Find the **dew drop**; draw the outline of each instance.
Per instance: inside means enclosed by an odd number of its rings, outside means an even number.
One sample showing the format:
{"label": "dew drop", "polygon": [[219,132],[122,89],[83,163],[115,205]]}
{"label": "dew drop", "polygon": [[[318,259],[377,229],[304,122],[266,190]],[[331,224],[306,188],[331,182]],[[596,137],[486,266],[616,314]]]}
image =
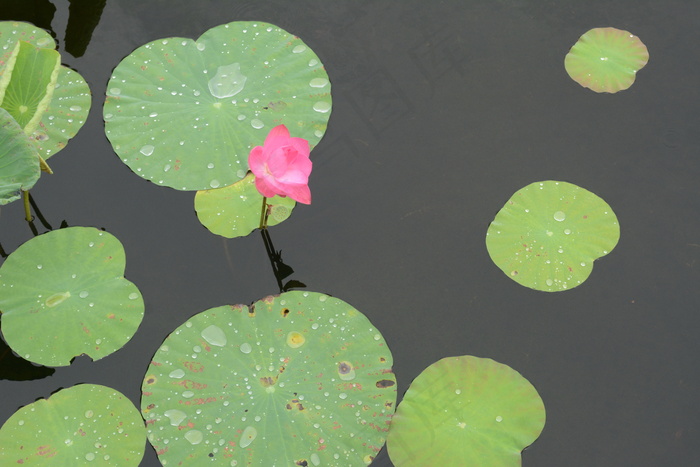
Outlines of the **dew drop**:
{"label": "dew drop", "polygon": [[89,294],[89,292],[87,291],[82,291],[79,293],[79,297],[82,298],[86,298]]}
{"label": "dew drop", "polygon": [[571,230],[569,229],[565,229],[564,232],[564,234],[568,235],[571,234]]}
{"label": "dew drop", "polygon": [[183,412],[175,409],[166,410],[164,414],[170,421],[171,426],[179,426],[181,422],[185,419],[187,415]]}
{"label": "dew drop", "polygon": [[121,89],[117,87],[113,87],[108,91],[113,95],[120,95],[121,91]]}
{"label": "dew drop", "polygon": [[331,105],[329,102],[319,101],[314,104],[313,107],[314,110],[321,113],[326,113],[330,111],[331,109]]}
{"label": "dew drop", "polygon": [[315,88],[322,88],[326,86],[329,82],[328,79],[324,78],[314,78],[309,82],[309,86]]}
{"label": "dew drop", "polygon": [[169,377],[179,379],[185,376],[185,374],[184,370],[180,369],[176,369],[169,373]]}
{"label": "dew drop", "polygon": [[171,168],[171,165],[170,164],[166,164],[163,169],[164,172],[168,172]]}
{"label": "dew drop", "polygon": [[252,120],[251,121],[251,126],[256,129],[260,129],[264,127],[264,123],[260,120],[258,119],[254,119]]}
{"label": "dew drop", "polygon": [[245,177],[246,175],[246,171],[239,169],[236,173],[237,177],[241,179]]}
{"label": "dew drop", "polygon": [[240,351],[246,354],[249,354],[252,350],[252,348],[250,344],[248,343],[244,343],[240,345]]}
{"label": "dew drop", "polygon": [[211,189],[212,188],[218,188],[220,186],[220,182],[217,180],[215,179],[210,182]]}
{"label": "dew drop", "polygon": [[131,292],[133,293],[129,294],[128,298],[131,300],[137,299],[139,296],[139,294],[135,292]]}
{"label": "dew drop", "polygon": [[238,120],[241,121],[245,120],[246,118],[246,116],[242,114],[239,114],[237,117]]}
{"label": "dew drop", "polygon": [[195,392],[187,390],[189,391],[185,391],[182,393],[182,397],[186,398],[190,398],[194,396],[194,393]]}
{"label": "dew drop", "polygon": [[348,397],[346,393],[340,393],[339,396],[339,398],[344,400],[345,399]]}
{"label": "dew drop", "polygon": [[196,445],[202,442],[203,438],[203,435],[201,431],[197,430],[189,430],[189,431],[185,433],[184,438],[191,443],[191,444]]}
{"label": "dew drop", "polygon": [[553,283],[552,279],[546,279],[546,281],[545,281],[547,286],[552,286],[553,284]]}
{"label": "dew drop", "polygon": [[498,415],[500,416],[497,416],[495,420],[497,421],[495,422],[501,422],[503,420],[502,416]]}
{"label": "dew drop", "polygon": [[88,453],[85,455],[85,459],[88,461],[93,461],[95,458],[96,457],[94,453]]}
{"label": "dew drop", "polygon": [[553,216],[555,220],[560,222],[565,220],[566,216],[566,214],[562,211],[556,211]]}
{"label": "dew drop", "polygon": [[206,50],[205,49],[205,44],[200,42],[196,43],[196,48],[200,51]]}
{"label": "dew drop", "polygon": [[52,295],[46,299],[45,304],[48,307],[53,307],[58,305],[70,297],[71,295],[69,291],[58,293]]}
{"label": "dew drop", "polygon": [[241,436],[240,445],[243,448],[247,447],[253,442],[257,435],[257,430],[251,426],[247,426],[244,430]]}
{"label": "dew drop", "polygon": [[75,106],[71,106],[69,109],[74,112],[78,112],[78,111],[82,110],[82,108],[81,106],[73,105]]}
{"label": "dew drop", "polygon": [[158,116],[158,113],[157,112],[153,112],[149,114],[149,117],[153,118]]}
{"label": "dew drop", "polygon": [[85,417],[88,418],[92,418],[94,414],[95,413],[91,410],[87,410],[84,414]]}
{"label": "dew drop", "polygon": [[38,268],[36,269],[41,269],[44,267],[40,264],[39,263],[36,267]]}
{"label": "dew drop", "polygon": [[315,466],[319,466],[321,463],[320,458],[316,453],[312,453],[314,454],[311,454],[310,459],[311,463]]}
{"label": "dew drop", "polygon": [[141,153],[146,156],[150,156],[154,151],[154,149],[155,149],[153,145],[143,145],[145,146],[141,147],[140,152]]}
{"label": "dew drop", "polygon": [[210,344],[216,346],[222,347],[227,344],[227,339],[225,334],[222,329],[214,325],[210,325],[201,332],[201,336]]}
{"label": "dew drop", "polygon": [[244,88],[247,77],[242,74],[241,72],[239,63],[234,63],[232,64],[218,67],[215,76],[209,80],[208,85],[210,93],[215,97],[220,98],[226,98],[231,97],[239,93]]}
{"label": "dew drop", "polygon": [[207,168],[211,169],[214,168],[214,164],[213,163],[209,163],[207,166]]}

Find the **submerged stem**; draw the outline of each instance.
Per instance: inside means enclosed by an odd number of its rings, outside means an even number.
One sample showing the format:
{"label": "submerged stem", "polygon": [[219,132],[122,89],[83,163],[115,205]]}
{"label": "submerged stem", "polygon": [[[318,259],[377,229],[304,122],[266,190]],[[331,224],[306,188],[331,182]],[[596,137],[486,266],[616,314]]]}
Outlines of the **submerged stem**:
{"label": "submerged stem", "polygon": [[30,192],[22,190],[23,203],[24,201],[25,218],[27,222],[31,222],[32,220],[31,210],[30,205],[29,197],[29,193]]}

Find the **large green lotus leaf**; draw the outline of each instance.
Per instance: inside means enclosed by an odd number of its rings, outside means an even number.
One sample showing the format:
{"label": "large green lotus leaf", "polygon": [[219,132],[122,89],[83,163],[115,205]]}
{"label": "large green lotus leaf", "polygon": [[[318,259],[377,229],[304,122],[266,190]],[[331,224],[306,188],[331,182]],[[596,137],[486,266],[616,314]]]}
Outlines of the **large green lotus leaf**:
{"label": "large green lotus leaf", "polygon": [[77,134],[87,118],[91,105],[91,93],[89,87],[80,74],[62,65],[59,72],[52,99],[42,116],[41,121],[32,136],[43,158],[47,159],[66,146],[67,142]]}
{"label": "large green lotus leaf", "polygon": [[634,83],[637,71],[645,66],[649,58],[648,50],[639,38],[629,32],[610,27],[604,28],[594,28],[583,34],[565,57],[565,68],[570,77],[583,86],[599,93],[603,92],[614,93],[628,88]]}
{"label": "large green lotus leaf", "polygon": [[28,135],[34,132],[51,100],[60,68],[60,54],[55,50],[38,47],[24,41],[20,41],[20,46],[3,99],[0,105],[11,114]]}
{"label": "large green lotus leaf", "polygon": [[[227,187],[209,190],[198,191],[195,196],[195,209],[200,222],[213,233],[225,237],[230,238],[246,236],[259,227],[260,223],[263,197],[257,190],[254,183],[254,175],[250,173],[242,180]],[[276,196],[267,199],[266,203],[270,210],[268,217],[268,226],[273,226],[287,219],[291,214],[296,203],[292,198]]]}
{"label": "large green lotus leaf", "polygon": [[393,418],[387,441],[388,454],[395,465],[403,467],[439,466],[444,467],[480,466],[497,467],[519,467],[521,463],[521,451],[536,440],[544,427],[546,415],[544,405],[535,388],[515,370],[494,360],[469,356],[445,358],[429,366],[410,385]]}
{"label": "large green lotus leaf", "polygon": [[87,353],[94,361],[104,357],[122,347],[135,333],[143,317],[144,305],[142,297],[136,286],[124,278],[125,254],[121,244],[112,234],[88,227],[69,227],[44,234],[27,241],[8,257],[0,268],[0,310],[2,314],[2,331],[8,345],[23,358],[47,366],[67,366],[73,357]]}
{"label": "large green lotus leaf", "polygon": [[383,338],[364,315],[345,302],[319,293],[294,291],[262,299],[249,308],[243,305],[217,307],[195,315],[169,335],[153,358],[142,387],[141,411],[147,423],[148,437],[164,465],[203,465],[316,466],[369,464],[384,443],[396,400],[395,376],[392,372],[392,356]]}
{"label": "large green lotus leaf", "polygon": [[0,429],[0,465],[65,466],[99,465],[104,466],[138,466],[144,454],[146,431],[142,420],[136,407],[121,393],[105,386],[90,384],[81,384],[57,392],[47,399],[41,399],[20,409],[9,418]]}
{"label": "large green lotus leaf", "polygon": [[279,124],[286,124],[294,136],[309,140],[312,149],[324,135],[331,108],[330,81],[318,57],[302,40],[271,24],[260,22],[233,22],[210,29],[196,40],[174,37],[154,41],[137,48],[116,67],[108,84],[104,113],[106,133],[119,157],[138,175],[155,183],[181,190],[202,190],[227,186],[244,178],[248,169],[247,158],[252,147],[262,145],[270,129]]}
{"label": "large green lotus leaf", "polygon": [[614,248],[620,238],[620,229],[616,216],[608,204],[596,195],[576,185],[559,181],[544,181],[533,183],[516,192],[497,214],[487,231],[486,243],[489,254],[494,263],[509,277],[520,284],[537,290],[550,292],[566,290],[577,286],[586,280],[592,271],[594,260],[607,254]]}
{"label": "large green lotus leaf", "polygon": [[14,61],[12,57],[19,40],[25,41],[39,47],[51,49],[56,49],[56,44],[54,40],[48,32],[29,23],[13,21],[0,21],[0,102],[7,84],[2,85],[6,71],[11,72]]}
{"label": "large green lotus leaf", "polygon": [[19,125],[5,109],[0,108],[0,206],[20,198],[22,190],[28,190],[33,187],[40,175],[39,158],[35,147]]}

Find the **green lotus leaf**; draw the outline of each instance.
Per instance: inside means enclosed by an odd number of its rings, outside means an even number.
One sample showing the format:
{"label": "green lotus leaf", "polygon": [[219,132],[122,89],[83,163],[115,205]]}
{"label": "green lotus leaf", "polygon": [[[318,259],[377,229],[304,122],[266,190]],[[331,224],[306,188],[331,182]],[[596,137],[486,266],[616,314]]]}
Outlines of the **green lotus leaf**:
{"label": "green lotus leaf", "polygon": [[38,47],[53,49],[57,48],[54,40],[48,32],[29,23],[13,21],[0,21],[0,101],[2,101],[2,96],[7,84],[2,85],[6,71],[12,72],[12,65],[14,62],[13,56],[19,40],[25,41]]}
{"label": "green lotus leaf", "polygon": [[544,181],[531,184],[516,192],[497,214],[487,231],[486,244],[491,259],[507,276],[520,284],[537,290],[550,292],[566,290],[578,286],[587,279],[592,270],[594,260],[607,254],[614,248],[620,238],[620,230],[617,218],[608,204],[593,193],[570,183],[557,181]]}
{"label": "green lotus leaf", "polygon": [[19,50],[17,54],[11,76],[0,105],[11,114],[27,134],[31,134],[36,128],[51,99],[60,67],[60,54],[55,50],[38,47],[24,41],[20,41]]}
{"label": "green lotus leaf", "polygon": [[135,333],[143,317],[144,305],[142,297],[136,286],[124,278],[125,254],[121,243],[112,235],[94,228],[82,227],[69,227],[44,234],[27,241],[8,257],[0,268],[0,310],[2,314],[2,332],[8,345],[24,359],[47,366],[67,366],[73,357],[86,353],[94,360],[101,359],[122,347]]}
{"label": "green lotus leaf", "polygon": [[143,422],[136,407],[121,393],[105,386],[90,384],[81,384],[57,392],[47,399],[41,399],[18,410],[0,427],[0,465],[67,466],[101,465],[126,467],[139,465],[144,453],[146,432]]}
{"label": "green lotus leaf", "polygon": [[39,158],[35,147],[19,125],[5,109],[0,108],[0,206],[20,198],[22,190],[26,191],[33,187],[40,175]]}
{"label": "green lotus leaf", "polygon": [[444,467],[478,466],[501,467],[519,467],[521,463],[521,451],[537,439],[545,424],[545,407],[535,388],[515,370],[494,360],[469,356],[445,358],[429,366],[410,385],[393,418],[387,441],[388,453],[394,465],[405,467],[439,466]]}
{"label": "green lotus leaf", "polygon": [[583,34],[565,57],[565,69],[571,78],[583,86],[599,93],[603,92],[612,93],[627,89],[634,83],[637,71],[645,66],[649,58],[648,50],[639,38],[629,32],[610,27],[604,28],[594,28]]}
{"label": "green lotus leaf", "polygon": [[67,142],[76,135],[86,120],[91,106],[91,93],[89,87],[80,74],[62,65],[59,72],[52,99],[42,116],[41,121],[32,135],[42,157],[47,159],[66,146]]}
{"label": "green lotus leaf", "polygon": [[[246,236],[259,227],[260,223],[263,197],[257,190],[254,183],[255,176],[250,172],[243,180],[227,187],[209,190],[198,191],[195,196],[195,209],[200,222],[213,233],[225,237],[230,238]],[[291,214],[296,203],[292,198],[276,196],[267,199],[266,203],[270,210],[268,217],[268,226],[273,226],[287,219]]]}
{"label": "green lotus leaf", "polygon": [[[87,118],[91,104],[91,94],[87,84],[80,74],[64,66],[58,66],[55,81],[41,101],[41,106],[36,109],[33,123],[25,131],[31,136],[43,158],[47,159],[64,147],[71,138],[75,136]],[[37,75],[31,72],[20,75],[15,68],[16,60],[22,41],[47,50],[39,53],[53,56],[59,53],[54,50],[56,46],[55,42],[48,33],[28,23],[16,22],[0,22],[0,45],[4,53],[0,59],[0,102],[9,106],[12,102],[3,102],[3,97],[11,81],[15,81],[13,87],[23,94],[27,94],[27,84],[33,82]],[[15,103],[13,112],[14,118],[22,117],[26,119],[29,112],[29,105]],[[27,107],[28,111],[20,112],[17,105]],[[40,89],[36,88],[34,94],[36,100]],[[27,75],[33,78],[27,81]]]}
{"label": "green lotus leaf", "polygon": [[284,123],[296,136],[308,140],[312,148],[319,142],[325,131],[331,108],[330,81],[318,57],[302,40],[271,24],[260,22],[233,22],[210,29],[197,40],[174,37],[154,41],[137,48],[116,67],[108,84],[104,113],[106,133],[116,153],[136,174],[155,183],[181,190],[203,190],[228,186],[244,178],[248,170],[247,158],[252,147],[262,145],[270,129]]}
{"label": "green lotus leaf", "polygon": [[392,356],[383,338],[364,315],[343,301],[319,293],[294,291],[262,299],[249,308],[243,305],[217,307],[195,315],[169,335],[153,358],[142,387],[141,411],[147,423],[149,438],[164,465],[281,465],[327,466],[332,465],[368,465],[384,443],[396,400],[395,376],[392,372]]}

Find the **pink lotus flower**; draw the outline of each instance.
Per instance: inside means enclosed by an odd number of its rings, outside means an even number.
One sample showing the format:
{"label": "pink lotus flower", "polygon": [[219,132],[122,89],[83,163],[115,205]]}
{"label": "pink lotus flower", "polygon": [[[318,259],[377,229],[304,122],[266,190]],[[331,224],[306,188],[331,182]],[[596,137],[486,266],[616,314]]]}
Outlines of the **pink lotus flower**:
{"label": "pink lotus flower", "polygon": [[303,204],[311,204],[311,194],[308,185],[308,178],[312,169],[312,163],[309,158],[310,149],[308,141],[302,138],[291,137],[287,128],[283,125],[278,125],[271,130],[266,138],[263,146],[256,146],[251,150],[248,161],[250,169],[255,176],[255,184],[257,189],[264,197],[287,196]]}

